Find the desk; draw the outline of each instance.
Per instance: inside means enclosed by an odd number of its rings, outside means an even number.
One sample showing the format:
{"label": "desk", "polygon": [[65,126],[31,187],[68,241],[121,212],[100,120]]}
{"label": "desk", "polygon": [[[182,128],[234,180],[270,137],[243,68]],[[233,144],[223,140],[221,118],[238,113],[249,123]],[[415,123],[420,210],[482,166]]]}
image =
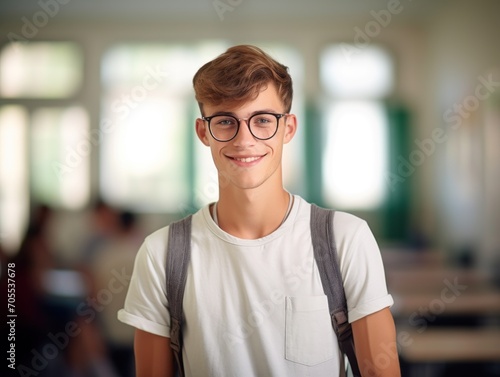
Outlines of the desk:
{"label": "desk", "polygon": [[440,266],[429,266],[425,268],[420,267],[395,269],[390,270],[386,269],[386,278],[388,287],[390,291],[401,291],[405,292],[418,291],[440,290],[445,287],[447,283],[465,285],[469,287],[474,286],[482,286],[490,284],[491,277],[481,271],[468,269],[442,267]]}
{"label": "desk", "polygon": [[493,289],[475,289],[472,288],[463,290],[458,296],[454,296],[449,290],[444,296],[442,290],[417,293],[392,293],[395,303],[392,309],[394,316],[408,316],[417,312],[429,313],[432,315],[480,315],[484,316],[493,315],[500,315],[500,291]]}
{"label": "desk", "polygon": [[420,333],[413,329],[397,329],[400,336],[405,331],[408,336],[400,347],[400,357],[404,362],[410,364],[407,373],[407,377],[439,377],[452,365],[459,365],[455,369],[458,373],[452,375],[479,376],[483,373],[475,368],[464,370],[465,363],[475,363],[471,365],[482,363],[500,363],[500,328],[483,328],[479,329],[461,328],[449,328],[443,329],[430,328]]}
{"label": "desk", "polygon": [[400,351],[400,355],[406,360],[413,363],[426,362],[462,362],[467,361],[471,362],[484,361],[500,361],[500,328],[486,328],[479,329],[459,328],[429,328],[420,333],[413,329],[398,329],[398,334],[404,331],[408,333],[407,346],[401,346]]}
{"label": "desk", "polygon": [[400,268],[411,267],[409,268],[421,267],[444,266],[446,262],[445,258],[445,254],[443,251],[433,250],[428,250],[420,251],[400,249],[393,249],[385,247],[386,248],[381,248],[381,254],[385,268],[389,270],[393,268],[397,269]]}

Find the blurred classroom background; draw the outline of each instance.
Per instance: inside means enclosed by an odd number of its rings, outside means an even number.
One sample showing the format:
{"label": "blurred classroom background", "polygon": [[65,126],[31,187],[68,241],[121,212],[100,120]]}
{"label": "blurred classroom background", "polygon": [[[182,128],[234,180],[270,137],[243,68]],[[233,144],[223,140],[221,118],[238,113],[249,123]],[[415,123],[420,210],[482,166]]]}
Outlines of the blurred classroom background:
{"label": "blurred classroom background", "polygon": [[[208,151],[196,139],[193,125],[198,113],[190,81],[198,68],[233,44],[256,43],[291,69],[295,95],[292,111],[299,117],[299,135],[284,149],[285,185],[290,191],[320,205],[351,212],[367,220],[381,247],[398,331],[398,349],[404,376],[500,376],[500,1],[452,1],[228,0],[162,1],[2,0],[0,7],[0,240],[3,303],[7,306],[8,263],[15,263],[16,295],[16,364],[20,375],[133,377],[132,330],[116,321],[116,310],[122,306],[137,249],[147,234],[217,199],[217,177]],[[380,366],[386,363],[391,351],[376,358]]]}

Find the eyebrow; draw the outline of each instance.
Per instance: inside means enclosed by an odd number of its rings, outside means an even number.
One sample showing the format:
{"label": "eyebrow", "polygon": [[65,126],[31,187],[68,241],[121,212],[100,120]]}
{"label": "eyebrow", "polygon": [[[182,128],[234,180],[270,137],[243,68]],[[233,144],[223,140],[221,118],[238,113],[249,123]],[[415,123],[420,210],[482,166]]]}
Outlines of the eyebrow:
{"label": "eyebrow", "polygon": [[[268,108],[266,109],[262,109],[251,112],[248,117],[250,117],[254,115],[263,113],[267,113],[280,114],[276,110]],[[210,117],[215,116],[223,115],[232,116],[238,119],[238,116],[233,112],[229,112],[219,111],[221,112],[216,112]]]}

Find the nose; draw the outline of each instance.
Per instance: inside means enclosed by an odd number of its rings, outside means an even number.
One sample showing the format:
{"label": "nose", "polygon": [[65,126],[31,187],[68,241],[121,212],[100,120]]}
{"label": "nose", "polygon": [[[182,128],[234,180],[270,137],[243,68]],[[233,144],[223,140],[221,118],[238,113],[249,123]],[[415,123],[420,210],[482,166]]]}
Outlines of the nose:
{"label": "nose", "polygon": [[236,136],[232,141],[234,146],[241,147],[248,147],[254,145],[256,142],[256,140],[250,131],[247,119],[240,119],[240,124],[238,132]]}

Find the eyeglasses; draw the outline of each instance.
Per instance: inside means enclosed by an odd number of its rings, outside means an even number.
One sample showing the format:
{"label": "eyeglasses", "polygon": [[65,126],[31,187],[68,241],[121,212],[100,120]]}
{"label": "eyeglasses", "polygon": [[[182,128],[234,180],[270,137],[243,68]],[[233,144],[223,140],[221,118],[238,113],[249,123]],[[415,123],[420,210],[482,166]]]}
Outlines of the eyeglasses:
{"label": "eyeglasses", "polygon": [[227,142],[235,138],[239,130],[241,120],[242,121],[246,121],[249,130],[253,137],[259,140],[267,140],[272,138],[277,132],[280,119],[289,114],[261,113],[257,113],[248,118],[239,118],[229,115],[215,115],[207,117],[202,116],[203,120],[207,121],[210,133],[215,140],[222,142]]}

